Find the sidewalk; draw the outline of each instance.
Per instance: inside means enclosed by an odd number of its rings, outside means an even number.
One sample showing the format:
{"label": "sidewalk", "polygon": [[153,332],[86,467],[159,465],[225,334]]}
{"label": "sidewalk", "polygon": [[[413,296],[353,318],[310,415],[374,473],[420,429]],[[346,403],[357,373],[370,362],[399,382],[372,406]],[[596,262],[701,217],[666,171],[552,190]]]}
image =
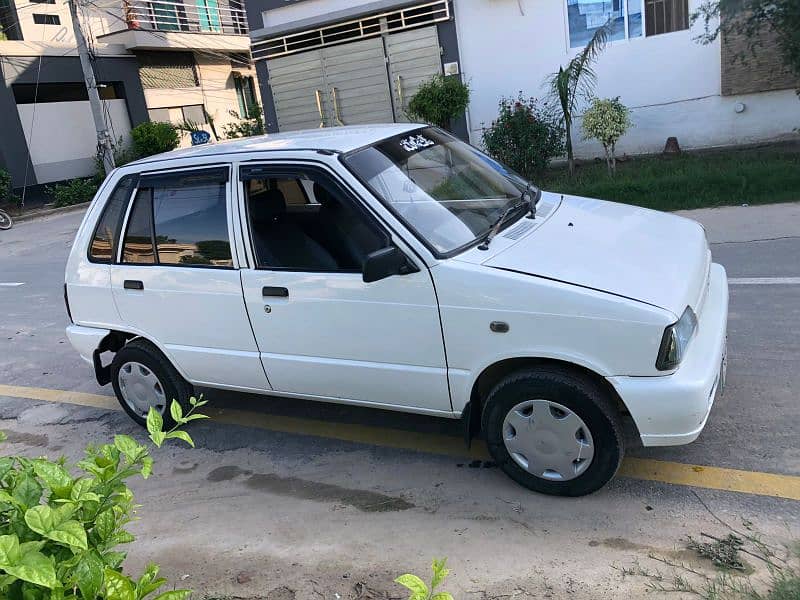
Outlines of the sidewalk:
{"label": "sidewalk", "polygon": [[800,202],[750,206],[732,206],[684,211],[677,211],[676,214],[699,221],[706,229],[710,244],[779,239],[793,237],[800,237]]}

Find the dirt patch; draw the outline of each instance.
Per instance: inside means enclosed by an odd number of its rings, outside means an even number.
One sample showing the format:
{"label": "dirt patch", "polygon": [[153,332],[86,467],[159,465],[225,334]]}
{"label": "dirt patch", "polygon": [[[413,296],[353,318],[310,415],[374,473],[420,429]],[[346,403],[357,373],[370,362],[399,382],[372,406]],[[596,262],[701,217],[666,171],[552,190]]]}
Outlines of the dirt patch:
{"label": "dirt patch", "polygon": [[232,480],[241,475],[251,474],[251,471],[245,471],[234,465],[229,465],[216,468],[209,473],[206,480],[213,482],[220,482]]}
{"label": "dirt patch", "polygon": [[6,434],[8,443],[12,443],[21,444],[34,447],[47,447],[49,439],[47,435],[41,434],[35,434],[11,431],[7,431]]}
{"label": "dirt patch", "polygon": [[274,474],[256,474],[249,477],[245,483],[251,489],[302,499],[348,505],[364,512],[386,512],[407,510],[415,506],[402,498],[390,496],[375,492],[346,488],[341,486],[316,482],[293,477],[284,477]]}
{"label": "dirt patch", "polygon": [[293,590],[285,586],[282,586],[277,588],[270,591],[266,596],[266,600],[295,600],[296,596],[296,592]]}
{"label": "dirt patch", "polygon": [[198,467],[200,463],[190,463],[186,462],[173,468],[173,474],[176,475],[188,474],[194,472]]}

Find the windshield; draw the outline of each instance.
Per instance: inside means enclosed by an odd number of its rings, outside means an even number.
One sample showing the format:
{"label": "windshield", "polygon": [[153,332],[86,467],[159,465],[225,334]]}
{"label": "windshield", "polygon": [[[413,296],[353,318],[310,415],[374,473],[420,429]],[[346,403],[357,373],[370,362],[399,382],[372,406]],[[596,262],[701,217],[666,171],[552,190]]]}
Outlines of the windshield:
{"label": "windshield", "polygon": [[[475,148],[436,128],[428,127],[387,139],[347,155],[344,159],[345,164],[432,249],[439,255],[448,255],[468,246],[488,234],[508,206],[520,199],[528,184],[523,179]],[[512,214],[518,217],[525,212],[521,210]],[[514,222],[510,214],[506,222]]]}

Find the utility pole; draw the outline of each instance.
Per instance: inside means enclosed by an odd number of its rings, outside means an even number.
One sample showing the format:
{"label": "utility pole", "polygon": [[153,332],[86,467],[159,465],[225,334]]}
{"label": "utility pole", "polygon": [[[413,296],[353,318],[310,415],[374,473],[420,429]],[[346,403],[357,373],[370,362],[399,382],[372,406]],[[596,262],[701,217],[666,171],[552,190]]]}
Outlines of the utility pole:
{"label": "utility pole", "polygon": [[106,175],[114,169],[113,146],[105,123],[102,106],[92,65],[90,59],[86,42],[81,27],[76,6],[76,0],[67,0],[70,12],[79,56],[97,135],[98,147],[101,152]]}

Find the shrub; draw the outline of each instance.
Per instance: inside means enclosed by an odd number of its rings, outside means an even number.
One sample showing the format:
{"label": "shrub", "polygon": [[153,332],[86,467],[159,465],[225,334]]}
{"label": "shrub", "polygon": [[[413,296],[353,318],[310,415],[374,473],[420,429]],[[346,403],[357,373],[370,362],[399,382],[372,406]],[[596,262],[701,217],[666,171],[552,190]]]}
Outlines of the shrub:
{"label": "shrub", "polygon": [[131,130],[132,148],[137,158],[149,156],[170,151],[178,147],[180,142],[180,136],[177,128],[170,123],[160,122],[146,122],[138,125]]}
{"label": "shrub", "polygon": [[[174,590],[151,597],[167,581],[158,577],[159,567],[151,564],[137,580],[123,573],[121,566],[127,554],[117,548],[136,539],[124,527],[133,520],[135,507],[133,495],[125,481],[136,474],[147,479],[152,472],[153,460],[147,449],[127,435],[116,435],[113,443],[86,449],[84,459],[74,466],[82,473],[75,477],[63,457],[56,461],[9,456],[0,458],[0,598],[15,600],[140,600],[146,597],[156,600],[183,600],[192,593],[187,590]],[[184,417],[177,402],[172,402],[171,413],[179,425],[167,432],[163,432],[163,419],[152,408],[147,420],[151,440],[159,447],[166,439],[181,439],[193,446],[192,438],[178,426],[205,416],[191,413],[205,402],[192,399],[192,411]]]}
{"label": "shrub", "polygon": [[544,172],[552,158],[562,154],[564,150],[564,130],[553,117],[540,107],[534,98],[524,98],[521,93],[516,100],[504,98],[499,102],[499,116],[489,127],[483,130],[482,138],[484,147],[489,154],[510,167],[526,178],[532,179]]}
{"label": "shrub", "polygon": [[594,99],[591,106],[583,115],[582,127],[585,139],[597,139],[603,145],[609,176],[613,176],[616,171],[615,145],[631,126],[630,113],[629,109],[623,105],[618,97],[611,99]]}
{"label": "shrub", "polygon": [[258,135],[263,135],[265,132],[265,125],[263,115],[263,110],[260,104],[256,103],[249,106],[249,116],[243,119],[238,112],[230,109],[229,114],[238,120],[237,122],[223,125],[223,133],[226,139],[243,138]]}
{"label": "shrub", "polygon": [[98,181],[94,178],[76,178],[67,182],[46,187],[46,191],[54,200],[54,206],[59,207],[63,207],[88,202],[92,199],[98,188]]}
{"label": "shrub", "polygon": [[395,579],[395,582],[408,589],[410,593],[409,600],[453,600],[453,596],[447,592],[436,592],[436,588],[440,586],[449,573],[449,569],[446,568],[446,558],[440,560],[434,559],[432,563],[432,579],[429,587],[419,576],[411,574],[404,574]]}
{"label": "shrub", "polygon": [[448,76],[436,75],[429,81],[421,85],[408,104],[408,116],[446,129],[452,119],[462,116],[465,112],[470,100],[470,90],[468,84],[462,82],[458,76]]}
{"label": "shrub", "polygon": [[19,199],[13,192],[11,184],[11,175],[4,169],[0,168],[0,205],[9,204],[19,204]]}

